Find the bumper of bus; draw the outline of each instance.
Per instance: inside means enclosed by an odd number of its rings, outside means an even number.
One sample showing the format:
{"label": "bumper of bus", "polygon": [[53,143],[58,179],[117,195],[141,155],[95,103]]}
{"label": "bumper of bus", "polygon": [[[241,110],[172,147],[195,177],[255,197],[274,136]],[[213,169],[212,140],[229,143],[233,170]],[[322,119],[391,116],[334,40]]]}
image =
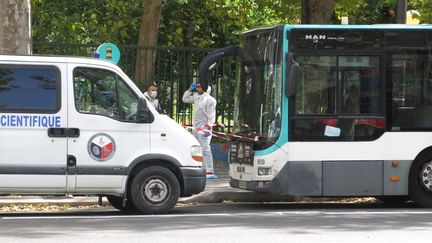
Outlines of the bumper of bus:
{"label": "bumper of bus", "polygon": [[289,181],[288,174],[288,167],[286,164],[273,179],[265,181],[257,180],[248,181],[231,178],[230,181],[230,187],[237,188],[252,191],[263,193],[268,193],[276,195],[285,196],[291,195],[288,190],[288,185]]}
{"label": "bumper of bus", "polygon": [[194,194],[197,194],[203,191],[205,187],[206,183],[206,172],[204,168],[205,167],[200,168],[188,167],[180,167],[181,172],[183,179],[183,186],[181,196],[184,197],[190,196]]}
{"label": "bumper of bus", "polygon": [[264,182],[258,181],[242,181],[230,178],[230,186],[234,188],[237,188],[247,190],[264,193],[271,193],[270,187],[270,183],[265,184]]}

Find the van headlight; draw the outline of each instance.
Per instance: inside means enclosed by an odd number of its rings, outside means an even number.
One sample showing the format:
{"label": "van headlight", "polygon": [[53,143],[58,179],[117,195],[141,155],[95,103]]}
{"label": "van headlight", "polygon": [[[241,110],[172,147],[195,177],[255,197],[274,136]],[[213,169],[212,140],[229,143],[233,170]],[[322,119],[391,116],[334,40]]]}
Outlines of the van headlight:
{"label": "van headlight", "polygon": [[199,145],[195,145],[191,147],[190,151],[192,159],[198,162],[203,162],[202,154],[202,150],[200,146]]}

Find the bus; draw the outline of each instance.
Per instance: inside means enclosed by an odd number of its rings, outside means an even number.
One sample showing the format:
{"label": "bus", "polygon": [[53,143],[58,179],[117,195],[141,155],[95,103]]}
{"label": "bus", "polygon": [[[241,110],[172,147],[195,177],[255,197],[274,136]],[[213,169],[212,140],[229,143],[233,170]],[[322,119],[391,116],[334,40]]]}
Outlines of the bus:
{"label": "bus", "polygon": [[432,207],[432,25],[278,25],[250,30],[242,34],[239,45],[219,49],[206,56],[200,64],[199,75],[200,82],[206,82],[213,64],[225,57],[234,57],[240,61],[237,79],[234,104],[235,138],[230,143],[229,167],[230,185],[235,188],[281,195],[321,197],[336,196],[348,197],[359,196],[377,197],[385,202],[403,202],[411,199],[423,207]]}

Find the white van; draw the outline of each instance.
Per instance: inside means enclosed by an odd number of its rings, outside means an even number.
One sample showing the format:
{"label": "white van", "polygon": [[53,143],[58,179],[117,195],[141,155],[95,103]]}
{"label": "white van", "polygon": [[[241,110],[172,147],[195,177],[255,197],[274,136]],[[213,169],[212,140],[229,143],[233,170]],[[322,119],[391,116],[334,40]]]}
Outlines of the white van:
{"label": "white van", "polygon": [[0,55],[0,194],[75,195],[94,195],[105,196],[115,208],[126,211],[136,210],[143,213],[163,213],[173,208],[179,197],[203,192],[206,181],[201,149],[195,138],[178,124],[165,115],[159,114],[122,70],[117,66],[107,61],[85,58]]}

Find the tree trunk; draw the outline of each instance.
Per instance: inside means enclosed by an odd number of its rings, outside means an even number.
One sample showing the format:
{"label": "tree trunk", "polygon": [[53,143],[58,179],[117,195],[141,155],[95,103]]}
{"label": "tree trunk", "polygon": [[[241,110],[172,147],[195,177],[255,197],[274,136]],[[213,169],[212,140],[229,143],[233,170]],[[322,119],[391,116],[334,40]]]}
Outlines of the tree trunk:
{"label": "tree trunk", "polygon": [[397,9],[397,23],[400,24],[406,24],[406,20],[407,4],[407,0],[398,0]]}
{"label": "tree trunk", "polygon": [[156,49],[144,48],[145,47],[152,46],[152,47],[157,45],[161,14],[162,0],[146,0],[144,6],[144,11],[142,17],[138,42],[138,46],[140,46],[137,51],[137,55],[135,71],[135,80],[138,86],[143,90],[147,84],[152,83],[153,81],[154,68],[156,55]]}
{"label": "tree trunk", "polygon": [[334,4],[335,6],[335,0],[302,0],[301,5],[301,14],[302,12],[301,21],[302,24],[331,24],[331,18],[333,14]]}
{"label": "tree trunk", "polygon": [[31,54],[32,51],[31,40],[30,1],[31,0],[0,0],[0,54],[23,54],[21,55]]}

